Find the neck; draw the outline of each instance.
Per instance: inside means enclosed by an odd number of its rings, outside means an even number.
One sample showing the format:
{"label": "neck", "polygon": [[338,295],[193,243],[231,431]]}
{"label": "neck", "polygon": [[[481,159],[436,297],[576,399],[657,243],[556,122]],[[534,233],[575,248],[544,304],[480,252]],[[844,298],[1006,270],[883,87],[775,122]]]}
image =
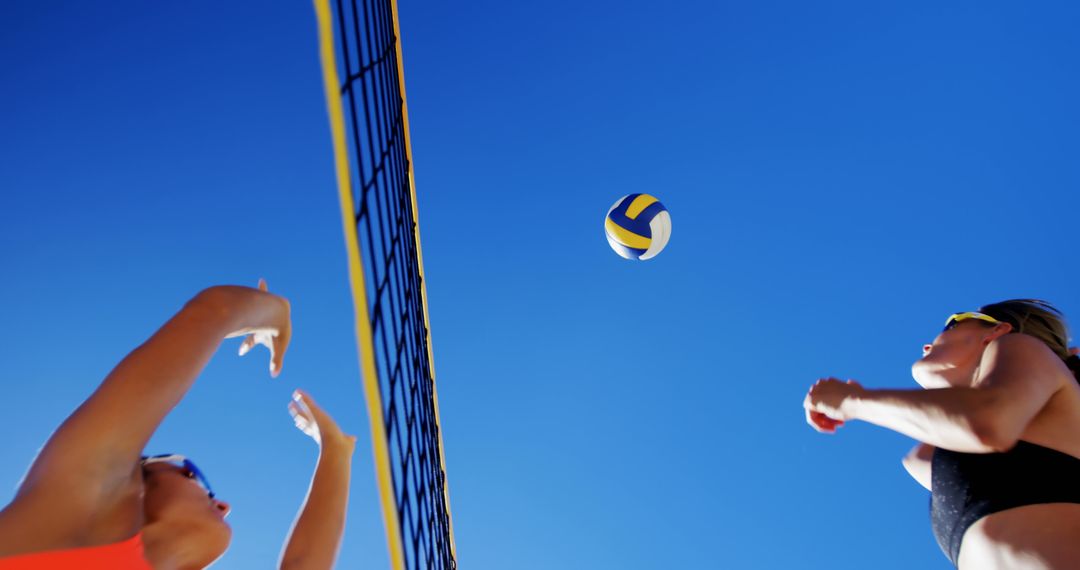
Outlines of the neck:
{"label": "neck", "polygon": [[144,548],[144,556],[155,570],[202,570],[212,561],[206,561],[205,552],[199,552],[197,540],[190,536],[181,528],[162,522],[146,523],[142,529],[142,533]]}

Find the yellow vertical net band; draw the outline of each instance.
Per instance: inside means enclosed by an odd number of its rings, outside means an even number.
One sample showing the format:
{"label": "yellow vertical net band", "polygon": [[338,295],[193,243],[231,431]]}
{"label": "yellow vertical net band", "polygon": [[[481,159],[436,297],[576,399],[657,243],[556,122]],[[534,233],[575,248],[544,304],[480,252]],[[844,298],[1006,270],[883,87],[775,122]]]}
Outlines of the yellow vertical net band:
{"label": "yellow vertical net band", "polygon": [[362,377],[371,429],[375,463],[392,569],[455,569],[456,561],[437,398],[412,165],[397,8],[394,0],[315,0],[321,57],[352,290]]}

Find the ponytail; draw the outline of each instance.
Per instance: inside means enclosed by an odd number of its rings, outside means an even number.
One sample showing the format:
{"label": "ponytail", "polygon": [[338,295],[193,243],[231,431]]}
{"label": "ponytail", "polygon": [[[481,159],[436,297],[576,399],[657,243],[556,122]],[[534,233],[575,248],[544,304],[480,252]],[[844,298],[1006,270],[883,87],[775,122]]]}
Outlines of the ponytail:
{"label": "ponytail", "polygon": [[1071,354],[1065,361],[1066,364],[1072,372],[1077,381],[1080,382],[1080,357],[1076,354]]}

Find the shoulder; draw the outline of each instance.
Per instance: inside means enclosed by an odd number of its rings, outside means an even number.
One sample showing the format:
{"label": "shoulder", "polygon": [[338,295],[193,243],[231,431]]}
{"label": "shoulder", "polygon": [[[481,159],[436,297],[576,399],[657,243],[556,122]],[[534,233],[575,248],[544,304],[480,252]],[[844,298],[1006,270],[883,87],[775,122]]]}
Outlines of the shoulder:
{"label": "shoulder", "polygon": [[1044,388],[1059,387],[1072,375],[1066,364],[1042,341],[1034,337],[1020,333],[1007,334],[992,341],[985,350],[980,367],[980,377],[976,382],[977,386],[1001,385],[1016,382],[1029,386],[1040,385]]}
{"label": "shoulder", "polygon": [[62,493],[48,485],[22,487],[11,503],[0,511],[0,556],[30,552],[115,543],[129,537],[141,530],[143,522],[143,484],[140,468],[130,480],[112,489],[102,490],[99,495]]}
{"label": "shoulder", "polygon": [[1052,350],[1041,340],[1033,336],[1027,334],[1014,332],[1010,334],[1006,334],[992,341],[991,346],[996,346],[1000,349],[1043,355],[1056,356]]}
{"label": "shoulder", "polygon": [[1046,364],[1051,365],[1055,368],[1067,370],[1067,366],[1055,352],[1042,341],[1035,337],[1021,333],[1005,334],[994,340],[988,345],[986,355],[997,360],[1020,361],[1030,364]]}

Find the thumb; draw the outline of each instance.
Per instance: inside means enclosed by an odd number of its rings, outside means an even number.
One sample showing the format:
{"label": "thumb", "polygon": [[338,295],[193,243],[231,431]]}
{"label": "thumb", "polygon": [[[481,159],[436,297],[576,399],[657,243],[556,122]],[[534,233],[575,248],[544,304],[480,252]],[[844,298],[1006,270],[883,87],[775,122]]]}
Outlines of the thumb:
{"label": "thumb", "polygon": [[278,334],[271,339],[272,347],[272,354],[270,367],[271,375],[275,378],[280,375],[285,354],[291,340],[291,329],[287,326],[278,332]]}
{"label": "thumb", "polygon": [[254,335],[247,335],[241,343],[239,347],[239,356],[243,356],[249,352],[253,348],[255,344],[255,340]]}

